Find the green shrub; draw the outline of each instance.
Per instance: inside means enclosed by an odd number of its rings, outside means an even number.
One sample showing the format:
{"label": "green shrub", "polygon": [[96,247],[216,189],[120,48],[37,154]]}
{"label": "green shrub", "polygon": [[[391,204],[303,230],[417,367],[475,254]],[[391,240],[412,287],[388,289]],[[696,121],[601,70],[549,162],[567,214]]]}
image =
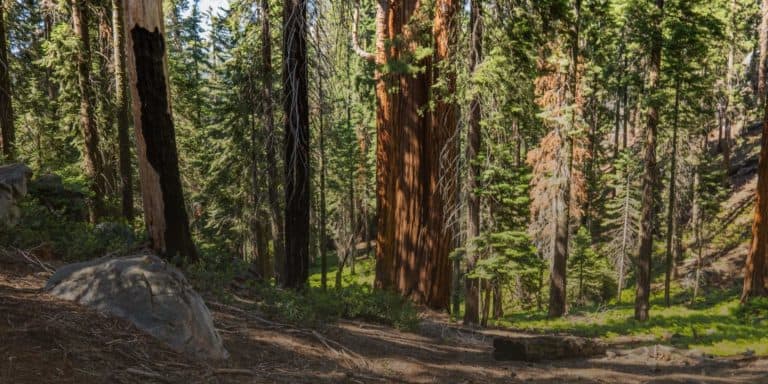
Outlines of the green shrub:
{"label": "green shrub", "polygon": [[758,324],[768,319],[768,297],[753,297],[745,303],[736,307],[733,312],[735,317],[745,324]]}
{"label": "green shrub", "polygon": [[45,244],[49,245],[56,257],[66,261],[80,261],[102,256],[108,253],[126,250],[138,243],[136,233],[130,226],[120,223],[104,223],[100,225],[94,226],[86,222],[69,220],[67,216],[60,212],[52,211],[33,200],[28,199],[21,204],[22,216],[20,221],[15,227],[0,231],[0,246],[24,249],[30,249]]}
{"label": "green shrub", "polygon": [[418,324],[418,313],[416,309],[410,302],[395,294],[378,290],[372,290],[369,286],[353,285],[337,290],[330,290],[324,291],[317,288],[311,288],[303,294],[266,285],[253,285],[255,296],[259,297],[258,309],[285,322],[308,326],[318,326],[340,318],[361,320],[393,326],[399,329],[414,330]]}

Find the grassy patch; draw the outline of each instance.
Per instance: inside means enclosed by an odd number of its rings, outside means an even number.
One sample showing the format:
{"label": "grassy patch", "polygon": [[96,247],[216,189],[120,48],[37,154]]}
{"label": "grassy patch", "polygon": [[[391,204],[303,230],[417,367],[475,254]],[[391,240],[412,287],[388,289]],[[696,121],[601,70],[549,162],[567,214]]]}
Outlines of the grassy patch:
{"label": "grassy patch", "polygon": [[[633,319],[634,309],[631,301],[620,304],[613,303],[605,307],[586,308],[574,311],[567,317],[549,320],[544,312],[522,312],[510,315],[498,321],[497,325],[538,333],[566,333],[589,337],[598,337],[612,340],[619,336],[655,336],[656,342],[673,345],[679,348],[697,349],[703,352],[722,356],[740,354],[750,349],[760,355],[768,355],[768,329],[763,322],[764,316],[757,316],[760,320],[756,323],[753,316],[748,322],[738,315],[740,308],[736,292],[726,291],[716,291],[704,297],[693,306],[688,306],[681,303],[668,307],[663,306],[662,297],[653,297],[650,320],[646,322],[639,322]],[[762,307],[756,311],[762,314]]]}

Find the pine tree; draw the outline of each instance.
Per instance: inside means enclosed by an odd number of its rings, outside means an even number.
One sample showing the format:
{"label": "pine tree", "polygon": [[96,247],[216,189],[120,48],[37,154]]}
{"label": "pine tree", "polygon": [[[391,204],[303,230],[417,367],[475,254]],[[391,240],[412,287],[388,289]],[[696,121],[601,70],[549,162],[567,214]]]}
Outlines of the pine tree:
{"label": "pine tree", "polygon": [[309,269],[309,240],[310,224],[309,220],[310,200],[309,117],[307,59],[307,0],[285,0],[283,10],[283,53],[284,57],[283,76],[285,87],[284,91],[285,137],[285,234],[286,254],[283,286],[295,289],[302,289],[307,282]]}
{"label": "pine tree", "polygon": [[14,119],[11,94],[10,73],[10,63],[8,59],[7,34],[6,35],[5,21],[4,4],[0,4],[0,147],[3,157],[10,161],[15,160],[15,134]]}
{"label": "pine tree", "polygon": [[73,28],[79,41],[79,52],[77,56],[77,68],[80,97],[80,128],[84,143],[83,152],[85,172],[88,178],[92,202],[89,208],[90,220],[93,224],[105,214],[104,198],[105,194],[103,164],[103,159],[99,148],[100,136],[96,123],[94,102],[95,96],[90,80],[91,64],[91,57],[88,10],[83,0],[70,0]]}

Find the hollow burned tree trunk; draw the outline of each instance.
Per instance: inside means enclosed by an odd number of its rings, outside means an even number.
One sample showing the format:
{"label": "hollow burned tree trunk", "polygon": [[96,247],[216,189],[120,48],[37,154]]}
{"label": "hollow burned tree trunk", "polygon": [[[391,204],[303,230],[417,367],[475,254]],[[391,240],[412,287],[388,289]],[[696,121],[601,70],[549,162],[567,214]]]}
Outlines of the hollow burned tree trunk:
{"label": "hollow burned tree trunk", "polygon": [[191,237],[180,177],[174,128],[169,97],[162,5],[161,0],[125,0],[125,16],[127,31],[126,55],[137,145],[137,153],[145,220],[152,248],[165,258],[177,263],[197,261],[197,252]]}

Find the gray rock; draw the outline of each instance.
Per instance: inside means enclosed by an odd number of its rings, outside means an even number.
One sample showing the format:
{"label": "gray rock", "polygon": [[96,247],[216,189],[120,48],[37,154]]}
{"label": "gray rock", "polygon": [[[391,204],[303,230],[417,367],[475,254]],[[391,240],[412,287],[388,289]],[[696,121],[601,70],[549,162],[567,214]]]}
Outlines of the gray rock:
{"label": "gray rock", "polygon": [[228,353],[223,346],[221,338],[214,327],[211,315],[203,300],[194,290],[180,271],[152,254],[116,258],[107,257],[86,262],[67,265],[61,268],[49,279],[46,288],[52,295],[96,309],[130,321],[142,330],[165,343],[173,349],[203,359],[227,359]]}
{"label": "gray rock", "polygon": [[20,217],[20,211],[18,207],[18,201],[27,195],[27,184],[32,175],[32,171],[26,165],[19,163],[4,166],[0,166],[0,227],[7,226],[14,226],[18,221]]}

